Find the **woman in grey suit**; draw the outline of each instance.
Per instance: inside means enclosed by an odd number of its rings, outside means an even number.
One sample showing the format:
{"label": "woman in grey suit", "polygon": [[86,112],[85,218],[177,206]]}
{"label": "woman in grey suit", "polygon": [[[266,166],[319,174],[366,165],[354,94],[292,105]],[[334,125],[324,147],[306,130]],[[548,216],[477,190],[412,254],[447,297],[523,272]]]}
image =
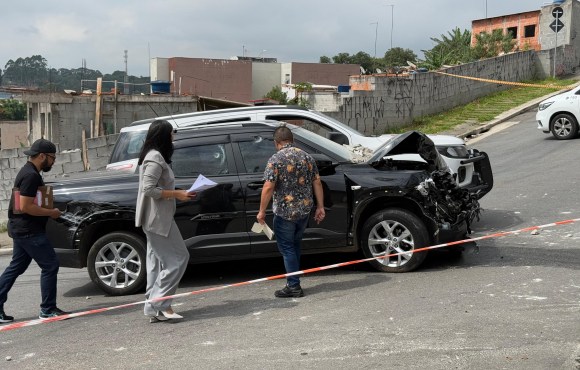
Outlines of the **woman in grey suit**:
{"label": "woman in grey suit", "polygon": [[188,264],[189,255],[181,234],[174,220],[174,215],[176,208],[176,199],[186,201],[195,197],[196,193],[189,193],[184,190],[175,190],[174,175],[170,165],[173,152],[173,128],[170,123],[164,120],[156,120],[150,125],[139,159],[139,185],[136,209],[136,227],[141,226],[147,238],[147,255],[146,259],[147,271],[146,303],[144,309],[144,314],[150,317],[150,322],[165,321],[171,319],[179,319],[183,317],[174,312],[171,306],[172,299],[155,301],[155,299],[174,294]]}

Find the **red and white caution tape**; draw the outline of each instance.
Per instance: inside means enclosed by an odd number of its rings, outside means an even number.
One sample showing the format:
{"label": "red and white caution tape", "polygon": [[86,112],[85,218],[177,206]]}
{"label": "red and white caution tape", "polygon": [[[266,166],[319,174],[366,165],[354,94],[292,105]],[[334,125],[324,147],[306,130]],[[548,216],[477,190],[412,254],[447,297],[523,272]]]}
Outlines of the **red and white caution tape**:
{"label": "red and white caution tape", "polygon": [[[45,319],[38,319],[8,324],[0,327],[0,332],[7,331],[42,324],[110,311],[139,305],[151,302],[155,302],[194,295],[236,287],[242,286],[299,275],[303,275],[326,270],[377,260],[409,253],[407,252],[400,252],[387,255],[350,261],[308,269],[291,273],[275,275],[263,278],[197,290],[154,299],[150,300],[146,300],[114,306],[72,313]],[[479,237],[439,244],[422,248],[415,249],[413,253],[423,252],[434,249],[458,245],[470,242],[518,234],[535,230],[574,223],[580,221],[580,218],[576,218],[542,225],[529,227],[507,232],[500,232]]]}

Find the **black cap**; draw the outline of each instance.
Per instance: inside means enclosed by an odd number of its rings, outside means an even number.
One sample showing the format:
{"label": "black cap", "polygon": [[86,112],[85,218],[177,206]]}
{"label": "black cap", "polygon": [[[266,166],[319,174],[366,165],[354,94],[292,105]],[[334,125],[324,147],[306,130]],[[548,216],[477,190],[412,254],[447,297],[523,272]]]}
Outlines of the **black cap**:
{"label": "black cap", "polygon": [[27,150],[23,152],[25,155],[32,156],[36,155],[40,153],[56,153],[56,145],[51,142],[45,139],[37,139],[32,145],[29,150]]}

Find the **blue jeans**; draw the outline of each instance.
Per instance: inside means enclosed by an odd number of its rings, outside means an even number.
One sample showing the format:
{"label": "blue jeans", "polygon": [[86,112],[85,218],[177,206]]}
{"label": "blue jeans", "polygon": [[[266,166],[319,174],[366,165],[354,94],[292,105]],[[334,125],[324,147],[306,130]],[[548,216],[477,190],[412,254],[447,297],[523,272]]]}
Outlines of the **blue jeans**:
{"label": "blue jeans", "polygon": [[[302,219],[294,221],[287,220],[275,214],[273,223],[274,231],[276,238],[278,248],[283,257],[286,273],[296,272],[300,270],[301,241],[308,222],[309,216],[307,216]],[[287,285],[290,287],[294,287],[300,284],[300,280],[298,276],[287,277]]]}
{"label": "blue jeans", "polygon": [[18,276],[25,273],[33,258],[41,269],[40,283],[42,300],[40,307],[44,311],[48,311],[56,307],[57,283],[57,275],[59,268],[59,262],[55,252],[48,239],[46,234],[35,234],[30,236],[22,238],[13,238],[13,254],[11,262],[0,277],[0,309],[3,310],[4,303],[7,301],[7,296]]}

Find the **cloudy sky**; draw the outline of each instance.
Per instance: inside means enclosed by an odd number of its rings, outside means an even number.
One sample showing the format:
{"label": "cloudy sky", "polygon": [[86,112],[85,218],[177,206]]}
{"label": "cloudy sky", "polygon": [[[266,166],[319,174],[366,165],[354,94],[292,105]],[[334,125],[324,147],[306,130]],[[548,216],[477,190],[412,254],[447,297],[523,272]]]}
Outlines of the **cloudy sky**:
{"label": "cloudy sky", "polygon": [[0,40],[0,70],[9,60],[40,54],[47,60],[49,66],[55,68],[79,68],[85,58],[87,67],[106,73],[125,69],[124,50],[128,50],[128,71],[131,75],[148,76],[148,61],[150,57],[181,57],[228,58],[238,55],[274,57],[280,62],[318,62],[321,55],[333,56],[341,52],[355,53],[361,51],[374,55],[380,56],[390,48],[392,28],[392,46],[412,49],[419,57],[423,56],[421,51],[434,47],[430,37],[438,37],[456,27],[471,29],[471,20],[495,16],[535,10],[552,1],[526,0],[300,0],[285,1],[273,0],[101,0],[97,1],[79,0],[18,0],[3,5],[0,14],[1,33]]}

